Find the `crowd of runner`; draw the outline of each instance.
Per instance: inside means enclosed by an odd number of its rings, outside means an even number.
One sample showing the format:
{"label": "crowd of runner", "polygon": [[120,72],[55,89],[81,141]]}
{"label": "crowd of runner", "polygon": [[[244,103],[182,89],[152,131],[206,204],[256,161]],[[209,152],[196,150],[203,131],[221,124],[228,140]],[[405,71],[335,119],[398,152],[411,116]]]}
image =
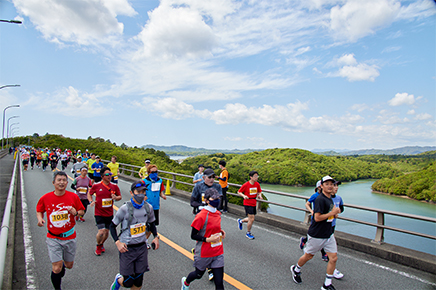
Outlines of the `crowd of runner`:
{"label": "crowd of runner", "polygon": [[[127,288],[141,289],[144,273],[148,271],[148,249],[159,249],[159,236],[157,230],[159,219],[160,199],[166,199],[163,181],[158,175],[158,169],[148,158],[138,173],[142,179],[131,184],[130,200],[120,207],[114,216],[114,201],[121,201],[121,193],[118,186],[119,166],[116,155],[111,157],[111,162],[104,165],[99,156],[93,153],[77,151],[42,148],[21,148],[21,157],[24,170],[40,169],[45,171],[49,163],[54,174],[53,180],[54,190],[41,197],[37,205],[38,226],[42,227],[47,223],[47,241],[49,256],[52,263],[51,281],[55,289],[61,289],[61,281],[66,269],[73,268],[76,246],[75,222],[84,222],[88,206],[94,207],[94,217],[97,228],[95,255],[99,256],[105,253],[104,244],[110,233],[119,251],[120,269],[110,288],[116,290],[122,286]],[[202,276],[208,270],[209,280],[213,280],[216,289],[224,289],[224,259],[223,240],[227,235],[221,227],[221,214],[227,212],[227,196],[222,192],[227,192],[229,176],[224,160],[220,165],[221,173],[218,178],[212,169],[199,165],[199,170],[193,178],[194,187],[191,198],[191,205],[195,216],[191,226],[191,238],[196,241],[196,246],[191,250],[194,257],[194,270],[181,280],[181,290],[188,290],[191,283]],[[336,269],[337,247],[334,232],[337,215],[344,211],[342,199],[336,194],[340,183],[329,176],[324,176],[317,184],[314,195],[309,199],[306,206],[312,217],[307,237],[302,237],[299,246],[305,252],[295,265],[290,266],[291,276],[295,283],[302,283],[301,274],[301,267],[312,258],[316,252],[321,251],[323,260],[328,262],[326,278],[321,290],[334,290],[332,278],[341,279],[344,275]],[[262,191],[258,182],[259,172],[251,171],[247,182],[240,187],[237,194],[243,198],[246,217],[237,221],[238,229],[243,230],[243,223],[247,223],[247,232],[245,236],[250,240],[255,240],[251,230],[256,213],[256,201],[262,198]],[[71,173],[75,176],[71,186],[75,194],[67,190],[68,178],[64,171],[72,162]],[[56,169],[59,161],[61,161],[62,171]],[[47,221],[44,220],[44,212],[47,216]],[[154,238],[149,242],[152,233]]]}

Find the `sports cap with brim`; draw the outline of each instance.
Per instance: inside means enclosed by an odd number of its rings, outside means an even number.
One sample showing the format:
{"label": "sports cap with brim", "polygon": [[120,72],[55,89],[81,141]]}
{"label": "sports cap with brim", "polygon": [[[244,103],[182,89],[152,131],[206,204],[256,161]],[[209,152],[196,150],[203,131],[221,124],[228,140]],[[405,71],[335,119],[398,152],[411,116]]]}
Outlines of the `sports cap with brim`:
{"label": "sports cap with brim", "polygon": [[145,163],[150,163],[151,162],[148,158],[147,160],[146,158]]}
{"label": "sports cap with brim", "polygon": [[82,159],[82,156],[78,156],[77,159],[80,159],[78,158]]}
{"label": "sports cap with brim", "polygon": [[199,164],[198,167],[198,168],[203,167],[205,166],[203,164]]}
{"label": "sports cap with brim", "polygon": [[207,169],[203,172],[204,176],[211,177],[209,176],[216,175],[214,171],[211,169],[209,168]]}
{"label": "sports cap with brim", "polygon": [[335,181],[334,184],[336,185],[340,185],[341,183],[341,181]]}
{"label": "sports cap with brim", "polygon": [[321,181],[321,185],[322,184],[327,181],[329,181],[329,180],[333,182],[333,183],[337,181],[331,177],[327,175],[328,176],[324,176]]}
{"label": "sports cap with brim", "polygon": [[205,200],[209,200],[210,198],[215,199],[219,199],[220,197],[220,195],[217,190],[213,188],[210,188],[205,191],[205,195],[204,196]]}
{"label": "sports cap with brim", "polygon": [[147,187],[147,186],[144,181],[141,180],[141,181],[134,182],[131,186],[131,191],[134,192],[132,191],[136,190],[140,191],[145,189],[146,191]]}
{"label": "sports cap with brim", "polygon": [[317,180],[316,187],[320,187],[321,185],[321,180],[319,180],[318,182]]}

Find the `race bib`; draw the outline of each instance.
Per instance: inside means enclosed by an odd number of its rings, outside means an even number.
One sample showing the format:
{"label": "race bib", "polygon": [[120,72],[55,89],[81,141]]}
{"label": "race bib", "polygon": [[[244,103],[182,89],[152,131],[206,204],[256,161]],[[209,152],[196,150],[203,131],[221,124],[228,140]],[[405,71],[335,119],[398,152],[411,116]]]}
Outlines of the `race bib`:
{"label": "race bib", "polygon": [[116,180],[118,180],[118,176],[116,175],[114,176],[113,177],[114,182]]}
{"label": "race bib", "polygon": [[95,170],[98,174],[100,172],[100,168],[99,168]]}
{"label": "race bib", "polygon": [[160,191],[161,185],[161,183],[152,183],[151,190],[154,191]]}
{"label": "race bib", "polygon": [[59,210],[61,211],[56,211],[51,213],[50,216],[50,221],[52,225],[59,228],[64,226],[69,220],[69,214],[67,210]]}
{"label": "race bib", "polygon": [[112,205],[112,199],[108,198],[110,199],[102,199],[102,207],[111,207]]}
{"label": "race bib", "polygon": [[80,186],[77,190],[78,192],[82,194],[86,194],[87,192],[87,188],[81,187]]}
{"label": "race bib", "polygon": [[252,195],[256,195],[257,193],[257,189],[255,186],[254,188],[250,188],[249,190],[249,194]]}
{"label": "race bib", "polygon": [[328,218],[327,221],[328,222],[334,222],[332,221],[336,218],[333,216],[332,216]]}
{"label": "race bib", "polygon": [[141,236],[145,235],[146,230],[146,226],[145,223],[136,223],[138,224],[131,225],[130,228],[130,233],[132,238],[140,237]]}
{"label": "race bib", "polygon": [[219,246],[223,245],[222,244],[222,233],[219,233],[220,238],[218,242],[212,243],[211,241],[211,247],[213,248]]}
{"label": "race bib", "polygon": [[79,169],[75,171],[77,172],[76,173],[80,175],[81,174],[81,170]]}
{"label": "race bib", "polygon": [[205,199],[204,196],[205,196],[203,192],[202,195],[202,202],[205,203]]}

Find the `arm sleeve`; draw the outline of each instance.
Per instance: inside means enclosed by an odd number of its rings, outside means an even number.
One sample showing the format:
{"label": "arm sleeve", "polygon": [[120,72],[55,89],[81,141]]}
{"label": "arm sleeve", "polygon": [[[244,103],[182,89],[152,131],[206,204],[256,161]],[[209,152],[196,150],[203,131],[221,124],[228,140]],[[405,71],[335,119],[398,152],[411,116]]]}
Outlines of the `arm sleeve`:
{"label": "arm sleeve", "polygon": [[110,230],[110,233],[115,243],[119,238],[118,237],[117,228],[116,230],[117,225],[116,225],[112,222],[111,222],[109,230]]}
{"label": "arm sleeve", "polygon": [[198,230],[193,227],[192,228],[191,235],[191,239],[198,241],[206,242],[206,238],[205,237],[198,234],[199,232],[199,230]]}
{"label": "arm sleeve", "polygon": [[155,221],[154,221],[150,223],[149,222],[149,227],[150,231],[153,235],[155,238],[157,235],[157,229],[155,223]]}

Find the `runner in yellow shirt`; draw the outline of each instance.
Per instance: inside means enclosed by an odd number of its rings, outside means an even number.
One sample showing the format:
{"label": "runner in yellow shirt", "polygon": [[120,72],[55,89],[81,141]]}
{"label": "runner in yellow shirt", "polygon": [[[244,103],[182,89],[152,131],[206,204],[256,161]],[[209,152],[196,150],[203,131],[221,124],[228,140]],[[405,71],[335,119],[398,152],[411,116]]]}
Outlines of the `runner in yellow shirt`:
{"label": "runner in yellow shirt", "polygon": [[119,163],[117,162],[117,158],[116,156],[112,156],[111,158],[111,162],[106,166],[110,168],[112,175],[112,177],[111,182],[117,184],[118,182],[118,177],[120,173],[119,170]]}

